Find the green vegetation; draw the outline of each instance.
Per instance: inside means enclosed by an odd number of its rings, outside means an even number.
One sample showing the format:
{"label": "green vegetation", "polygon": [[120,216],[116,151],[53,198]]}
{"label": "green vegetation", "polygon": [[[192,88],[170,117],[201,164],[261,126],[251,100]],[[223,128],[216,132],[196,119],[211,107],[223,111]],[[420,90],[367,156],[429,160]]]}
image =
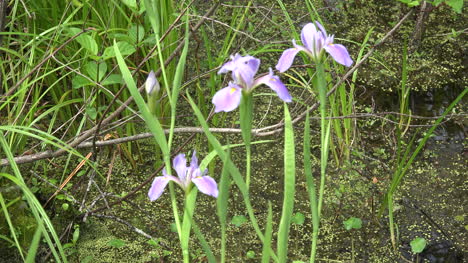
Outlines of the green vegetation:
{"label": "green vegetation", "polygon": [[[421,261],[435,255],[447,262],[461,260],[468,243],[465,189],[466,122],[466,17],[461,0],[416,1],[365,1],[269,0],[265,1],[79,0],[11,0],[0,2],[0,86],[0,261],[10,262],[155,262],[396,262],[403,259]],[[284,51],[293,47],[291,40],[307,47],[300,30],[312,21],[319,21],[334,38],[333,43],[347,47],[354,64],[345,66],[325,46],[319,55],[300,52],[287,72],[274,69]],[[238,110],[214,113],[213,96],[229,85],[242,90]],[[238,69],[220,70],[236,53],[244,58],[250,55],[262,61],[250,84]],[[180,154],[191,156],[196,150],[201,173],[179,183],[181,167],[173,160]],[[148,198],[154,177],[162,177],[163,173],[174,176],[165,192],[152,203]],[[205,172],[217,182],[216,197],[196,182]],[[161,88],[153,94],[144,95],[150,71]],[[292,97],[292,103],[278,97],[277,81],[284,83]],[[196,168],[191,162],[183,175],[190,177]]]}

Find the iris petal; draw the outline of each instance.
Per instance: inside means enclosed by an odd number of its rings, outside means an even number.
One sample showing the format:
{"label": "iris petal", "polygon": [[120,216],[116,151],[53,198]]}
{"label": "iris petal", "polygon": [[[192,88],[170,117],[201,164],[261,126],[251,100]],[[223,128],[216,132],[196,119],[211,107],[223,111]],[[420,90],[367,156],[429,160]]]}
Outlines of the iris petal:
{"label": "iris petal", "polygon": [[324,36],[328,36],[327,35],[325,28],[317,21],[315,21],[315,24],[320,30],[323,34]]}
{"label": "iris petal", "polygon": [[302,50],[297,47],[294,48],[286,49],[281,56],[276,66],[276,69],[280,72],[284,72],[290,68],[293,62],[295,57],[299,51],[301,51]]}
{"label": "iris petal", "polygon": [[198,160],[196,156],[196,152],[194,149],[193,154],[191,159],[191,163],[190,167],[193,169],[197,169],[199,167],[198,164]]}
{"label": "iris petal", "polygon": [[235,63],[232,61],[230,61],[224,64],[223,65],[217,73],[220,74],[226,73],[233,70],[235,67]]}
{"label": "iris petal", "polygon": [[218,190],[217,185],[215,180],[209,176],[200,176],[193,178],[192,181],[202,193],[212,196],[216,198],[217,198],[218,194]]}
{"label": "iris petal", "polygon": [[145,83],[145,89],[147,93],[147,94],[151,94],[155,92],[158,92],[160,88],[159,82],[158,81],[153,70],[151,70],[151,71],[149,74]]}
{"label": "iris petal", "polygon": [[332,56],[334,60],[343,65],[348,67],[352,65],[353,61],[350,56],[347,50],[343,45],[337,44],[329,44],[325,46],[325,50]]}
{"label": "iris petal", "polygon": [[158,199],[162,194],[169,181],[169,179],[165,176],[160,176],[155,178],[149,191],[148,194],[150,201],[154,201]]}
{"label": "iris petal", "polygon": [[303,28],[301,32],[301,40],[305,47],[307,49],[311,51],[314,49],[314,42],[313,44],[317,31],[317,30],[314,24],[310,23],[307,23]]}
{"label": "iris petal", "polygon": [[229,86],[222,89],[217,92],[213,97],[212,102],[215,106],[215,112],[221,112],[219,111],[229,112],[235,109],[239,106],[242,94],[241,89],[240,87],[234,84],[230,83]]}
{"label": "iris petal", "polygon": [[276,92],[279,97],[284,101],[288,103],[292,101],[292,98],[288,91],[286,87],[281,81],[278,76],[274,75],[272,70],[270,67],[269,72],[270,70],[269,74],[261,77],[256,80],[254,86],[261,85],[259,84],[264,84],[271,88],[272,90]]}
{"label": "iris petal", "polygon": [[[235,69],[232,71],[234,80],[238,83],[245,83],[246,89],[250,89],[252,86],[254,79],[254,77],[258,70],[260,64],[260,60],[255,58],[251,56],[248,56],[242,57],[238,55],[238,58],[237,58],[233,61],[236,65]],[[239,75],[241,79],[237,79],[238,74]]]}
{"label": "iris petal", "polygon": [[179,154],[174,158],[173,162],[173,166],[178,176],[182,182],[185,182],[186,180],[187,167],[186,166],[187,162],[185,156],[185,154]]}
{"label": "iris petal", "polygon": [[236,83],[245,86],[246,89],[250,89],[254,81],[254,77],[258,70],[260,65],[260,60],[252,56],[242,56],[238,54],[233,55],[235,56],[231,56],[231,61],[224,64],[218,72],[218,74],[226,73],[230,71],[232,72],[232,77]]}

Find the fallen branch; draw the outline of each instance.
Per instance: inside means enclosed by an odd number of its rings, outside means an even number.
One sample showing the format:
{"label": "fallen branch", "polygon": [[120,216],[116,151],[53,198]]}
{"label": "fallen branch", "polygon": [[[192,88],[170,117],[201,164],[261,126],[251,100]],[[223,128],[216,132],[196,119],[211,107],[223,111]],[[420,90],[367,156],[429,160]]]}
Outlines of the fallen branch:
{"label": "fallen branch", "polygon": [[[442,116],[432,116],[432,117],[403,114],[396,112],[383,112],[381,113],[358,113],[353,115],[343,116],[329,117],[326,119],[346,119],[369,118],[378,118],[383,120],[383,121],[395,124],[399,124],[399,123],[382,116],[390,115],[405,116],[413,119],[436,120]],[[99,141],[95,141],[95,147],[102,147],[114,145],[146,139],[153,137],[153,133],[142,133],[140,134],[114,139]],[[17,164],[31,163],[35,161],[54,157],[53,155],[53,151],[48,150],[40,153],[17,157],[13,158]],[[174,133],[191,133],[200,134],[204,132],[202,128],[198,127],[181,127],[174,129]],[[241,129],[233,128],[209,128],[210,132],[215,133],[241,134]],[[252,135],[259,137],[264,137],[272,134],[269,132],[264,132],[264,128],[260,128],[258,129],[252,129]],[[93,148],[93,142],[87,141],[88,142],[83,142],[76,146],[75,149]],[[448,116],[446,120],[442,123],[449,121],[454,117],[467,117],[468,114],[453,114]],[[411,124],[407,127],[429,127],[433,124]],[[9,163],[7,159],[0,159],[0,167],[8,165]],[[310,119],[319,120],[321,117],[310,117]],[[166,129],[164,133],[168,134],[170,130]],[[278,130],[274,130],[274,132],[278,132]]]}

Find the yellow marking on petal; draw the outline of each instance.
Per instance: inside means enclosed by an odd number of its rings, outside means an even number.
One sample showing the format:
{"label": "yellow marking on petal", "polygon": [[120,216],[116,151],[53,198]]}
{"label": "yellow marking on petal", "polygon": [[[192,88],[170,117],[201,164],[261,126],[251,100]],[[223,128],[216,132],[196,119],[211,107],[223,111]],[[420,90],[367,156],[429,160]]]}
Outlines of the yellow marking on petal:
{"label": "yellow marking on petal", "polygon": [[270,81],[274,81],[273,82],[278,80],[274,79],[276,78],[270,78]]}
{"label": "yellow marking on petal", "polygon": [[230,93],[231,94],[233,94],[236,90],[236,88],[231,88]]}

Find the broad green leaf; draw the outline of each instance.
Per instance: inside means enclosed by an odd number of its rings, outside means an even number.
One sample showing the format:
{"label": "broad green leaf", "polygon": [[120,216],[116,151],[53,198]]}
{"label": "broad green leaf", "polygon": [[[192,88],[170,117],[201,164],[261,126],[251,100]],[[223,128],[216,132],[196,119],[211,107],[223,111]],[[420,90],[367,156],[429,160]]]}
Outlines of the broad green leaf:
{"label": "broad green leaf", "polygon": [[246,253],[246,257],[250,259],[254,259],[256,255],[254,251],[250,250]]}
{"label": "broad green leaf", "polygon": [[95,120],[97,116],[97,112],[96,108],[92,107],[93,106],[88,106],[86,109],[86,114],[93,120]]}
{"label": "broad green leaf", "polygon": [[129,30],[128,33],[129,36],[131,40],[134,44],[138,42],[140,42],[144,39],[145,33],[144,27],[140,25],[132,25]]}
{"label": "broad green leaf", "polygon": [[80,232],[79,227],[77,227],[74,232],[73,235],[73,237],[72,242],[75,243],[77,242],[80,235]]}
{"label": "broad green leaf", "polygon": [[296,224],[301,225],[305,222],[305,218],[304,214],[303,214],[299,212],[293,215],[291,219],[291,223],[292,223]]}
{"label": "broad green leaf", "polygon": [[89,51],[92,55],[97,55],[98,51],[98,46],[96,42],[91,36],[84,34],[76,38],[76,39],[82,46],[84,48]]}
{"label": "broad green leaf", "polygon": [[119,84],[123,84],[123,80],[121,75],[117,74],[111,74],[105,79],[101,82],[101,85],[106,85]]}
{"label": "broad green leaf", "polygon": [[[75,39],[83,48],[87,50],[93,55],[97,55],[98,51],[98,46],[96,42],[93,37],[90,36],[89,33],[86,33],[82,34],[76,38]],[[70,31],[72,36],[77,34],[82,31],[81,29],[77,28],[69,28],[68,30]]]}
{"label": "broad green leaf", "polygon": [[137,5],[136,0],[121,0],[124,4],[132,9],[136,9],[137,7]]}
{"label": "broad green leaf", "polygon": [[117,33],[109,33],[109,37],[107,38],[114,39],[118,42],[122,41],[130,43],[133,43],[132,39],[128,33],[128,31],[125,35],[125,33],[119,33],[115,32]]}
{"label": "broad green leaf", "polygon": [[103,79],[107,71],[107,64],[104,62],[99,63],[95,62],[88,62],[84,67],[84,68],[86,71],[86,72],[90,78],[98,82]]}
{"label": "broad green leaf", "polygon": [[447,0],[446,2],[455,12],[460,14],[462,13],[463,1],[464,0]]}
{"label": "broad green leaf", "polygon": [[237,216],[233,216],[233,218],[231,220],[231,224],[235,225],[235,226],[239,227],[243,224],[247,222],[248,222],[248,220],[245,216],[241,215]]}
{"label": "broad green leaf", "polygon": [[425,248],[427,244],[427,242],[424,238],[418,237],[414,239],[410,242],[410,245],[413,253],[418,254],[416,253],[421,253]]}
{"label": "broad green leaf", "polygon": [[[116,44],[122,56],[127,56],[133,54],[136,50],[132,45],[127,42],[123,41],[120,41],[116,43]],[[104,59],[112,58],[116,56],[114,49],[114,47],[107,47],[104,52],[104,56],[103,54]]]}
{"label": "broad green leaf", "polygon": [[124,247],[126,244],[126,242],[120,239],[114,239],[110,240],[107,244],[107,245],[112,247],[119,248]]}
{"label": "broad green leaf", "polygon": [[346,230],[356,229],[360,229],[362,226],[362,220],[359,218],[352,217],[345,221],[343,221],[343,225],[344,224]]}
{"label": "broad green leaf", "polygon": [[85,86],[92,85],[93,85],[93,83],[92,81],[85,78],[85,77],[78,75],[76,75],[72,80],[72,88],[77,89]]}

